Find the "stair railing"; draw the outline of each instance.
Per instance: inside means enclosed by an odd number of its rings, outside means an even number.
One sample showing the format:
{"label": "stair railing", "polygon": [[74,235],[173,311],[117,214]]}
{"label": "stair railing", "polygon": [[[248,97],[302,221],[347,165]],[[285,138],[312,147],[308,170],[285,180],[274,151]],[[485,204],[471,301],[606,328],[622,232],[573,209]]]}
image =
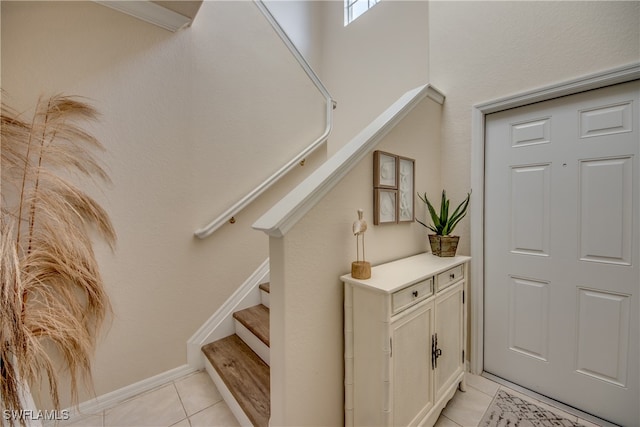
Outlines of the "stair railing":
{"label": "stair railing", "polygon": [[272,14],[261,0],[254,0],[255,4],[296,59],[307,75],[325,99],[326,105],[326,125],[322,134],[301,152],[241,199],[205,226],[195,231],[194,235],[201,239],[206,238],[227,222],[235,224],[235,216],[257,198],[276,183],[280,179],[304,160],[327,140],[333,126],[333,110],[337,105],[324,85],[300,52],[296,47]]}

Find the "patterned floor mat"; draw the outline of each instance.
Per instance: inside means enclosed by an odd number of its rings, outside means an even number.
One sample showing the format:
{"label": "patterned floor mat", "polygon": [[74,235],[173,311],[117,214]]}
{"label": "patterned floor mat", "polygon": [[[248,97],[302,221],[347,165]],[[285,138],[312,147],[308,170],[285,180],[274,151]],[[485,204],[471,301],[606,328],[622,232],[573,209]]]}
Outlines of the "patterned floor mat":
{"label": "patterned floor mat", "polygon": [[503,390],[499,390],[493,401],[485,413],[478,427],[531,427],[573,427],[582,425],[565,418],[521,398],[511,394]]}

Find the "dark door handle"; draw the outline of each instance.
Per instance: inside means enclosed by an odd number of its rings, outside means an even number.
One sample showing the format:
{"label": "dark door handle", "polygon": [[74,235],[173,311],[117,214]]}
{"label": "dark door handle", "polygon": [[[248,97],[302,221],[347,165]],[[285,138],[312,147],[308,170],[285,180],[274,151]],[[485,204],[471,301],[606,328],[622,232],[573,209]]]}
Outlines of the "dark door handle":
{"label": "dark door handle", "polygon": [[436,369],[437,367],[437,359],[442,356],[442,350],[438,348],[437,339],[437,334],[433,335],[432,336],[432,369]]}

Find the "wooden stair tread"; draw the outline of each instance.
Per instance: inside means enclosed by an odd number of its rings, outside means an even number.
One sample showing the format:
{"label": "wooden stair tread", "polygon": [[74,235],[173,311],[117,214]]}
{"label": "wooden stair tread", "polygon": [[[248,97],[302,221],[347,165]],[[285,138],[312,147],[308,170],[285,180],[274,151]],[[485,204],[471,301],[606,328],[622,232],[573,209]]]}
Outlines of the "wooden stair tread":
{"label": "wooden stair tread", "polygon": [[267,293],[270,293],[270,282],[264,282],[266,283],[262,283],[259,285],[259,289],[262,290]]}
{"label": "wooden stair tread", "polygon": [[270,346],[269,329],[269,308],[261,304],[233,313],[233,317],[245,326],[250,331],[260,339],[265,345]]}
{"label": "wooden stair tread", "polygon": [[268,426],[270,415],[270,369],[236,334],[201,347],[203,352],[254,426]]}

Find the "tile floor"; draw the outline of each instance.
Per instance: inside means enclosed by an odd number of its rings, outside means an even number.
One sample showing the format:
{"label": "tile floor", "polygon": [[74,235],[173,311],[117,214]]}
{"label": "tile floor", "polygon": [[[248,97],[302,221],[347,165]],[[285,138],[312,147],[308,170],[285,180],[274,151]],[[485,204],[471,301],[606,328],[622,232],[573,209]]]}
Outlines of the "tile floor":
{"label": "tile floor", "polygon": [[153,390],[134,397],[116,406],[96,414],[82,414],[60,424],[61,427],[115,427],[119,426],[140,427],[193,427],[238,426],[239,424],[226,404],[211,379],[205,371],[200,371],[170,382]]}
{"label": "tile floor", "polygon": [[[238,426],[239,425],[207,373],[203,371],[186,376],[153,390],[132,398],[114,407],[97,414],[85,414],[60,424],[63,427],[114,427],[119,426],[190,427]],[[443,411],[435,427],[477,427],[498,389],[506,387],[483,377],[467,374],[467,391],[463,393],[458,391]],[[558,409],[509,389],[510,393],[518,395],[567,418],[589,427],[597,427],[595,424],[579,419]]]}

